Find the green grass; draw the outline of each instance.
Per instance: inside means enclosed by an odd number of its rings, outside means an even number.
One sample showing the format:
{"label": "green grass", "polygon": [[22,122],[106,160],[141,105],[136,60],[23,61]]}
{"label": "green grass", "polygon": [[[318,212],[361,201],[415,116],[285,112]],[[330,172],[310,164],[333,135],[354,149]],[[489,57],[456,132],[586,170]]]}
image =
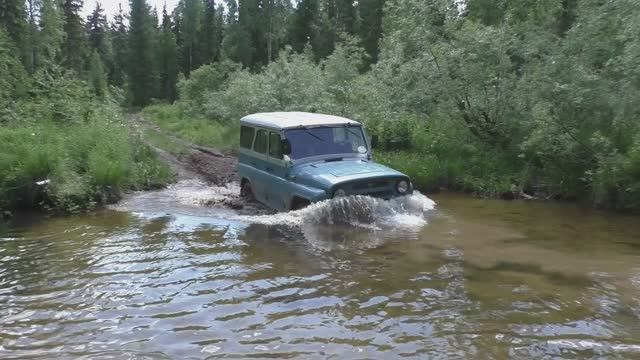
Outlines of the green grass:
{"label": "green grass", "polygon": [[[50,121],[14,123],[0,128],[0,208],[43,208],[71,212],[92,208],[98,205],[116,200],[122,190],[154,188],[166,184],[171,178],[170,170],[165,164],[159,161],[151,150],[130,134],[117,109],[108,106],[83,123],[59,123]],[[35,182],[50,179],[48,186],[37,186]]]}
{"label": "green grass", "polygon": [[173,140],[166,135],[154,129],[149,128],[145,128],[143,134],[144,138],[152,145],[165,151],[166,151],[175,156],[182,156],[187,154],[190,152],[188,148],[181,144]]}
{"label": "green grass", "polygon": [[495,197],[510,191],[512,180],[511,170],[501,160],[487,156],[472,156],[468,157],[454,156],[445,156],[413,150],[405,150],[392,152],[376,152],[374,156],[375,160],[400,171],[411,177],[417,189],[426,192],[433,192],[442,187],[449,189],[471,192],[486,196]]}
{"label": "green grass", "polygon": [[237,148],[239,139],[239,127],[237,124],[231,125],[224,124],[215,120],[192,116],[185,113],[178,105],[156,104],[147,107],[143,109],[142,113],[147,120],[151,121],[167,132],[199,145],[214,147],[221,150],[231,150]]}

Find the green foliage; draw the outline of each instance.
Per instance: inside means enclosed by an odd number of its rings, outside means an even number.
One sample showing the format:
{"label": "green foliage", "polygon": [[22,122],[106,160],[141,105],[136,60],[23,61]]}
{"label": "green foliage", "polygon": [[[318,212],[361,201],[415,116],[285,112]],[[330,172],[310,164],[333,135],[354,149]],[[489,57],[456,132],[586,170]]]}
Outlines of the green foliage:
{"label": "green foliage", "polygon": [[137,106],[143,106],[149,103],[151,99],[157,92],[158,85],[154,54],[154,36],[155,26],[150,7],[145,0],[131,0],[130,30],[128,38],[128,46],[129,52],[127,65],[132,105]]}
{"label": "green foliage", "polygon": [[79,75],[84,73],[84,67],[87,54],[87,34],[86,34],[83,20],[79,14],[82,9],[83,2],[80,0],[64,0],[62,3],[62,9],[64,21],[63,27],[64,33],[62,51],[63,64],[68,68],[74,71]]}
{"label": "green foliage", "polygon": [[94,49],[91,56],[89,63],[89,84],[93,92],[98,98],[102,98],[106,96],[107,92],[107,80],[105,71],[99,54],[96,49]]}
{"label": "green foliage", "polygon": [[[143,113],[146,118],[151,120],[157,125],[169,133],[173,134],[197,144],[214,147],[225,150],[235,149],[238,145],[239,139],[239,127],[233,125],[220,123],[203,117],[189,115],[184,111],[182,107],[176,105],[158,104],[144,108]],[[180,150],[175,148],[168,148],[174,152]],[[166,148],[161,141],[160,147]]]}
{"label": "green foliage", "polygon": [[178,61],[177,63],[178,50],[175,37],[171,28],[172,26],[172,22],[170,16],[166,13],[166,5],[163,11],[163,18],[158,48],[158,52],[157,57],[159,61],[160,93],[161,97],[171,101],[175,100],[177,93],[176,86],[178,75]]}
{"label": "green foliage", "polygon": [[[51,209],[57,211],[78,211],[118,199],[121,190],[149,188],[160,186],[170,180],[170,170],[155,158],[149,149],[136,138],[131,136],[124,118],[115,104],[111,103],[102,77],[105,99],[99,102],[91,91],[88,83],[63,74],[60,68],[53,66],[48,69],[40,69],[29,82],[25,82],[28,92],[12,98],[11,116],[6,117],[0,131],[0,207]],[[94,51],[94,59],[100,61],[98,54]]]}
{"label": "green foliage", "polygon": [[14,56],[15,50],[6,33],[0,28],[0,125],[15,114],[12,111],[16,101],[25,92],[27,79],[25,70],[19,60]]}

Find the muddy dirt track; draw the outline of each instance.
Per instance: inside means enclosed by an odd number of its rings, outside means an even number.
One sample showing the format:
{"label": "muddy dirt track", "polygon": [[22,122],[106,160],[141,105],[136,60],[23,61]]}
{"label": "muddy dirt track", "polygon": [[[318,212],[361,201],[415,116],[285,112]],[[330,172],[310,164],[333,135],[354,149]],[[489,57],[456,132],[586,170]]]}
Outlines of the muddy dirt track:
{"label": "muddy dirt track", "polygon": [[[168,133],[156,125],[145,119],[139,114],[131,114],[132,124],[137,128],[142,140],[156,152],[160,158],[168,164],[176,175],[178,180],[198,178],[204,180],[212,185],[223,186],[229,183],[238,181],[236,168],[237,162],[237,154],[230,152],[222,152],[216,149],[192,143]],[[149,141],[144,135],[145,130],[150,130],[159,134],[169,141],[187,150],[180,154],[173,154],[159,147],[155,144]]]}

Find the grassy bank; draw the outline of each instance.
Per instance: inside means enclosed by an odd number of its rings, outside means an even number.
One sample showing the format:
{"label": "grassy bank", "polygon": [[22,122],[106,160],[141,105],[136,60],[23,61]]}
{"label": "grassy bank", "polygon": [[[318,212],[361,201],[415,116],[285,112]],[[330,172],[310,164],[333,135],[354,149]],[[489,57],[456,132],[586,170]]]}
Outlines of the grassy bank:
{"label": "grassy bank", "polygon": [[142,111],[143,117],[167,132],[199,145],[210,146],[223,150],[231,150],[237,147],[239,139],[239,127],[226,125],[213,120],[187,114],[179,105],[157,104],[146,107]]}
{"label": "grassy bank", "polygon": [[130,135],[121,115],[111,112],[108,121],[101,116],[92,119],[82,124],[64,125],[49,122],[33,124],[25,126],[8,126],[0,129],[0,190],[3,195],[0,199],[3,208],[38,208],[64,212],[73,212],[88,209],[117,200],[123,190],[155,188],[166,184],[171,176],[168,168],[156,159],[155,154],[136,138]]}
{"label": "grassy bank", "polygon": [[122,111],[110,98],[98,98],[92,94],[85,82],[61,75],[54,77],[44,74],[32,85],[32,95],[15,99],[0,115],[0,209],[39,209],[57,212],[78,212],[116,201],[120,198],[123,191],[155,188],[165,185],[172,177],[168,167],[157,159],[152,150],[141,142],[136,132],[130,131],[130,125]]}

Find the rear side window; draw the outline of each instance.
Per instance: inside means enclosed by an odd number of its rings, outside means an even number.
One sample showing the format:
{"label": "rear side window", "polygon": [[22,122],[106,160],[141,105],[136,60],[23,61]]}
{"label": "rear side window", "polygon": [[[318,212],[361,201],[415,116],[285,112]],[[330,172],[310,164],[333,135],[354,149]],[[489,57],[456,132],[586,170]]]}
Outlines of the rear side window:
{"label": "rear side window", "polygon": [[267,150],[268,142],[267,131],[265,130],[258,130],[256,134],[256,137],[253,150],[256,152],[266,154]]}
{"label": "rear side window", "polygon": [[240,145],[242,148],[251,149],[253,142],[253,141],[255,130],[254,128],[247,126],[241,126],[240,141]]}
{"label": "rear side window", "polygon": [[282,159],[281,142],[280,134],[274,132],[270,132],[269,135],[269,156],[273,158],[280,159]]}

